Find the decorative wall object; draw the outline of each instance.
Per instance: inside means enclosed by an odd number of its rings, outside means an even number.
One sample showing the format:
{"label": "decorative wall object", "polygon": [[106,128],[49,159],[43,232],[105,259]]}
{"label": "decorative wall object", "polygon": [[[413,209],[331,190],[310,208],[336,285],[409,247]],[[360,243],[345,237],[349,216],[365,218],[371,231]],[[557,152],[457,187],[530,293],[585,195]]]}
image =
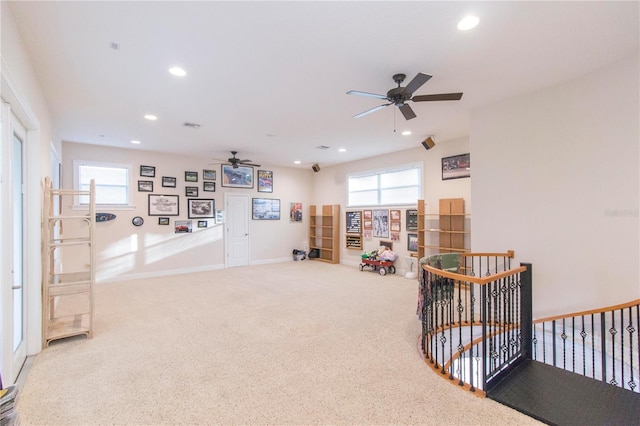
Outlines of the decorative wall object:
{"label": "decorative wall object", "polygon": [[148,216],[179,216],[179,195],[167,195],[149,194],[148,199]]}
{"label": "decorative wall object", "polygon": [[346,233],[351,234],[362,234],[362,211],[346,211]]}
{"label": "decorative wall object", "polygon": [[198,173],[194,171],[185,171],[185,181],[190,182],[197,182],[198,180]]}
{"label": "decorative wall object", "polygon": [[371,239],[372,238],[373,230],[373,219],[372,210],[363,210],[363,238],[367,239]]}
{"label": "decorative wall object", "polygon": [[141,192],[153,192],[153,181],[140,181],[139,179],[138,184],[138,191]]}
{"label": "decorative wall object", "polygon": [[140,176],[143,177],[155,177],[155,168],[156,167],[152,166],[141,165],[140,168]]}
{"label": "decorative wall object", "polygon": [[295,203],[290,203],[290,222],[302,222],[303,216],[302,207],[302,203],[298,203],[294,202]]}
{"label": "decorative wall object", "polygon": [[401,219],[401,214],[400,210],[390,210],[390,220],[393,221],[400,221]]}
{"label": "decorative wall object", "polygon": [[264,170],[258,170],[258,192],[269,192],[269,193],[273,192],[273,172]]}
{"label": "decorative wall object", "polygon": [[418,229],[418,211],[415,209],[410,209],[406,211],[406,230],[409,231],[417,231]]}
{"label": "decorative wall object", "polygon": [[190,220],[176,220],[175,223],[174,230],[175,228],[175,233],[188,233],[192,232],[192,221]]}
{"label": "decorative wall object", "polygon": [[176,186],[176,178],[174,177],[163,176],[162,179],[162,187],[166,187],[175,188]]}
{"label": "decorative wall object", "polygon": [[442,180],[446,180],[453,179],[470,177],[470,153],[458,155],[442,158]]}
{"label": "decorative wall object", "polygon": [[190,197],[197,197],[198,195],[198,187],[187,186],[186,188],[185,186],[185,196]]}
{"label": "decorative wall object", "polygon": [[197,224],[198,228],[207,228],[208,226],[208,221],[206,220],[199,220]]}
{"label": "decorative wall object", "polygon": [[203,181],[203,191],[210,192],[215,192],[216,190],[216,182],[209,182],[205,181],[204,183]]}
{"label": "decorative wall object", "polygon": [[373,237],[382,237],[389,238],[389,210],[373,210]]}
{"label": "decorative wall object", "polygon": [[169,225],[170,221],[169,217],[159,217],[158,220],[158,225]]}
{"label": "decorative wall object", "polygon": [[188,199],[188,218],[215,218],[215,199]]}
{"label": "decorative wall object", "polygon": [[214,170],[210,170],[204,169],[203,172],[203,180],[215,181],[216,179],[216,171]]}
{"label": "decorative wall object", "polygon": [[407,247],[408,251],[413,252],[417,252],[418,250],[418,234],[413,233],[409,233],[411,234],[408,234],[408,243]]}
{"label": "decorative wall object", "polygon": [[254,198],[252,200],[252,219],[257,220],[280,220],[280,199]]}
{"label": "decorative wall object", "polygon": [[251,189],[254,187],[253,180],[253,167],[245,166],[240,166],[236,168],[230,165],[222,165],[222,187],[248,188]]}

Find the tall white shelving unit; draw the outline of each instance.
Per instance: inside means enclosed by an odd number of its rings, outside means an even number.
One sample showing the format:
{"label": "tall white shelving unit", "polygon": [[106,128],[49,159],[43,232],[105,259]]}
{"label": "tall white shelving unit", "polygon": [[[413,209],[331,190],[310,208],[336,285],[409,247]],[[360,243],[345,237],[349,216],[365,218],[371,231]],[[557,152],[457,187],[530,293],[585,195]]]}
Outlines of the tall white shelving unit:
{"label": "tall white shelving unit", "polygon": [[[89,190],[69,190],[52,188],[51,179],[45,177],[43,208],[43,286],[42,290],[43,320],[43,347],[47,347],[51,341],[77,335],[85,335],[91,339],[93,332],[95,267],[95,184],[92,179]],[[62,206],[76,204],[79,197],[88,202],[88,210],[69,215],[62,213]]]}

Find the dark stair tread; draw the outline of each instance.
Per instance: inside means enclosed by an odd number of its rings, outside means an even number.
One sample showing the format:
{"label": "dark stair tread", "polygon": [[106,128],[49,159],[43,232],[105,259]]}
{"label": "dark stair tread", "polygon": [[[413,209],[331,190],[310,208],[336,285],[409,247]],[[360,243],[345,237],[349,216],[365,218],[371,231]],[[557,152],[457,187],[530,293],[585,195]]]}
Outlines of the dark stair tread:
{"label": "dark stair tread", "polygon": [[536,361],[525,360],[488,392],[487,397],[501,403],[548,424],[561,425],[640,425],[640,394],[634,392]]}

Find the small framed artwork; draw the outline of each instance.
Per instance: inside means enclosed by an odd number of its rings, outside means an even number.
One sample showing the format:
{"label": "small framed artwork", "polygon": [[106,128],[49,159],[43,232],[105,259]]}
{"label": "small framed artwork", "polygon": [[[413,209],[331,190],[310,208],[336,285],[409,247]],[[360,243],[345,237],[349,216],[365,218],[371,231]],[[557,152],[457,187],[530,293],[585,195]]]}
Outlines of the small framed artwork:
{"label": "small framed artwork", "polygon": [[198,220],[197,224],[198,228],[207,228],[208,226],[208,221],[206,220]]}
{"label": "small framed artwork", "polygon": [[148,216],[179,216],[179,195],[167,195],[149,194],[148,199]]}
{"label": "small framed artwork", "polygon": [[215,199],[188,199],[188,218],[215,218]]}
{"label": "small framed artwork", "polygon": [[203,181],[203,191],[208,192],[215,192],[216,190],[216,182],[209,182],[205,181],[204,183]]}
{"label": "small framed artwork", "polygon": [[141,192],[153,192],[153,181],[138,181],[138,191]]}
{"label": "small framed artwork", "polygon": [[418,234],[413,233],[409,233],[408,236],[407,250],[411,252],[417,252],[418,250]]}
{"label": "small framed artwork", "polygon": [[246,188],[251,189],[254,187],[253,178],[253,167],[245,166],[240,166],[235,168],[231,165],[222,165],[222,187]]}
{"label": "small framed artwork", "polygon": [[302,203],[296,202],[292,202],[294,203],[290,203],[290,222],[302,222],[303,215],[302,208]]}
{"label": "small framed artwork", "polygon": [[187,186],[186,188],[185,186],[185,196],[190,197],[198,197],[198,187]]}
{"label": "small framed artwork", "polygon": [[158,220],[158,225],[169,225],[170,220],[169,217],[159,217]]}
{"label": "small framed artwork", "polygon": [[273,192],[273,172],[264,170],[258,170],[258,192],[269,192],[269,193]]}
{"label": "small framed artwork", "polygon": [[280,220],[280,199],[254,198],[252,200],[252,219],[257,220]]}
{"label": "small framed artwork", "polygon": [[171,177],[163,176],[162,179],[162,187],[176,188],[176,179],[175,177]]}
{"label": "small framed artwork", "polygon": [[202,177],[203,175],[203,180],[207,181],[215,181],[216,179],[216,171],[214,170],[210,170],[204,169],[203,172]]}
{"label": "small framed artwork", "polygon": [[372,210],[363,210],[363,219],[367,220],[371,220],[372,218]]}
{"label": "small framed artwork", "polygon": [[389,238],[389,210],[373,210],[373,237],[378,237]]}
{"label": "small framed artwork", "polygon": [[395,222],[390,222],[390,230],[393,232],[400,232],[400,228],[401,228],[400,222],[394,221]]}
{"label": "small framed artwork", "polygon": [[390,210],[390,220],[393,221],[400,221],[401,215],[401,214],[400,210]]}
{"label": "small framed artwork", "polygon": [[418,229],[418,211],[415,209],[408,209],[410,210],[406,210],[406,230],[409,231],[417,231]]}
{"label": "small framed artwork", "polygon": [[445,180],[470,177],[470,153],[458,155],[442,158],[442,180]]}
{"label": "small framed artwork", "polygon": [[197,182],[198,180],[198,173],[194,171],[185,171],[185,181],[190,182]]}
{"label": "small framed artwork", "polygon": [[192,221],[190,220],[176,220],[174,230],[175,228],[175,233],[191,233],[192,231]]}
{"label": "small framed artwork", "polygon": [[155,168],[156,167],[152,166],[141,165],[140,168],[140,176],[145,177],[155,177]]}

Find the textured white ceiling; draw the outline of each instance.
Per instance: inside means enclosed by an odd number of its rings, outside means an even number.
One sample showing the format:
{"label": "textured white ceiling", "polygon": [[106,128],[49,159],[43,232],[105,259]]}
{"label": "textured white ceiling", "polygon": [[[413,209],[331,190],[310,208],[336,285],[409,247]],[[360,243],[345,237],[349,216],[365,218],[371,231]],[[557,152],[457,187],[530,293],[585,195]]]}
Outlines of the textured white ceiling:
{"label": "textured white ceiling", "polygon": [[[228,159],[230,150],[240,151],[239,156],[262,164],[294,167],[293,160],[301,160],[303,168],[315,163],[329,165],[416,147],[430,134],[440,143],[467,135],[471,109],[566,81],[639,52],[639,2],[271,2],[165,1],[161,2],[23,1],[9,3],[52,112],[57,133],[61,140],[184,154],[213,159]],[[395,86],[392,74],[405,73],[408,81],[420,71],[433,76],[415,95],[464,91],[461,102],[410,103],[418,117],[407,122],[397,108],[391,106],[355,120],[352,116],[382,103],[378,99],[345,95],[350,89],[383,94]],[[457,21],[470,12],[480,17],[480,25],[465,33],[456,30]],[[189,74],[180,80],[166,71],[175,64],[183,66]],[[198,130],[182,126],[185,121],[202,124]],[[142,118],[147,112],[160,117],[153,123]],[[412,130],[412,136],[401,136],[402,130]],[[112,41],[120,45],[119,51],[109,47]],[[141,140],[141,145],[132,146],[131,139]]]}

